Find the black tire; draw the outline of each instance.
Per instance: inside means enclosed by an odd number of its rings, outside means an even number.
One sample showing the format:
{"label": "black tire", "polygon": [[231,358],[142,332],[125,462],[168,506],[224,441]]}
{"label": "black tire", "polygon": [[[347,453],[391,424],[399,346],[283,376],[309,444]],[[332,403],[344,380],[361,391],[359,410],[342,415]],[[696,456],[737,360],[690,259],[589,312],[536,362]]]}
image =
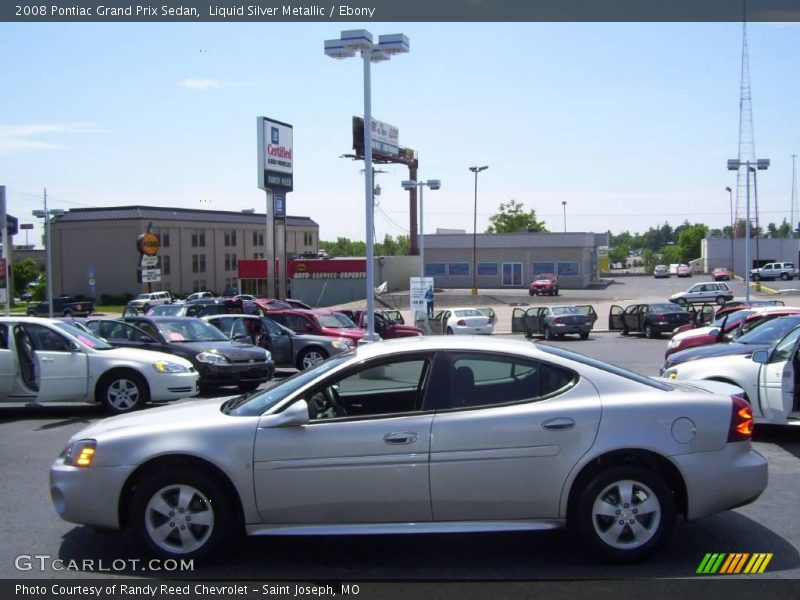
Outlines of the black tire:
{"label": "black tire", "polygon": [[250,392],[255,390],[259,387],[260,383],[258,382],[244,382],[238,384],[238,389],[242,392]]}
{"label": "black tire", "polygon": [[548,340],[553,340],[554,336],[550,327],[545,326],[543,330],[543,334],[545,339]]}
{"label": "black tire", "polygon": [[722,296],[718,296],[716,299],[716,303],[721,306],[725,304],[726,300],[726,298]]}
{"label": "black tire", "polygon": [[[301,371],[312,367],[328,358],[328,354],[324,349],[316,347],[312,347],[304,350],[298,355],[296,368]],[[314,361],[314,357],[318,357],[318,359]]]}
{"label": "black tire", "polygon": [[647,324],[645,327],[645,335],[647,339],[654,339],[660,337],[660,332],[654,330],[651,324]]}
{"label": "black tire", "polygon": [[581,340],[587,340],[589,337],[589,333],[587,332],[581,332],[579,335]]}
{"label": "black tire", "polygon": [[67,309],[63,311],[63,316],[66,317],[72,317],[73,315],[72,311],[69,309]]}
{"label": "black tire", "polygon": [[529,296],[533,296],[536,294],[531,290],[529,288]]}
{"label": "black tire", "polygon": [[[581,541],[594,553],[604,559],[616,562],[632,562],[644,559],[656,552],[669,538],[675,525],[676,515],[674,495],[659,474],[633,464],[609,468],[595,476],[581,492],[576,504],[571,525]],[[639,512],[638,506],[646,505],[648,512]],[[630,498],[625,498],[627,486],[630,486]]]}
{"label": "black tire", "polygon": [[[234,503],[217,480],[203,471],[182,467],[158,472],[145,478],[136,492],[131,503],[130,522],[133,533],[137,540],[149,553],[163,558],[206,559],[225,546],[239,531]],[[168,535],[159,540],[152,529],[174,523]],[[179,527],[183,527],[198,546],[189,548],[181,536]],[[177,509],[168,515],[156,509],[158,504]],[[182,490],[189,499],[186,506],[179,506],[179,494]],[[194,516],[194,522],[189,521]]]}
{"label": "black tire", "polygon": [[142,314],[145,314],[145,316],[150,308],[151,308],[149,304],[145,304],[142,309]]}
{"label": "black tire", "polygon": [[754,281],[759,281],[760,279],[760,275],[756,273],[755,273],[751,275],[751,280]]}
{"label": "black tire", "polygon": [[454,335],[452,328],[448,327],[447,327],[446,331],[446,335]]}
{"label": "black tire", "polygon": [[781,273],[780,278],[781,280],[786,281],[790,279],[790,276],[786,273]]}
{"label": "black tire", "polygon": [[627,328],[628,327],[626,327],[621,330],[621,335],[624,336],[628,336],[630,332],[629,331]]}
{"label": "black tire", "polygon": [[524,337],[527,339],[531,339],[533,334],[532,334],[531,330],[527,329],[525,329],[524,333]]}
{"label": "black tire", "polygon": [[555,289],[554,294],[556,296],[560,295],[559,294],[559,289]]}
{"label": "black tire", "polygon": [[27,316],[30,317],[36,317],[37,315],[37,314],[35,310],[28,310],[27,312]]}
{"label": "black tire", "polygon": [[149,388],[147,382],[141,375],[128,371],[121,371],[103,377],[97,389],[97,399],[110,414],[122,414],[141,409],[149,400]]}

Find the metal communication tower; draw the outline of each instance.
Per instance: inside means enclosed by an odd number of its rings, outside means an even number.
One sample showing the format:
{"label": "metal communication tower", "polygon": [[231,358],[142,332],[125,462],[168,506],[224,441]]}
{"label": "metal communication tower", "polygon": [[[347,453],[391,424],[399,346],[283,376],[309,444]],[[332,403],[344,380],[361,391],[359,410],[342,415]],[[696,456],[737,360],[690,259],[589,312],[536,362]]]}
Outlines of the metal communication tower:
{"label": "metal communication tower", "polygon": [[[740,163],[747,161],[755,162],[755,147],[753,126],[752,103],[749,67],[749,57],[746,28],[746,13],[743,19],[743,27],[741,71],[740,102],[739,140],[738,157]],[[746,191],[748,174],[745,167],[740,167],[737,172],[735,224],[738,224],[745,207],[746,199]],[[758,213],[756,208],[755,222],[758,223]]]}

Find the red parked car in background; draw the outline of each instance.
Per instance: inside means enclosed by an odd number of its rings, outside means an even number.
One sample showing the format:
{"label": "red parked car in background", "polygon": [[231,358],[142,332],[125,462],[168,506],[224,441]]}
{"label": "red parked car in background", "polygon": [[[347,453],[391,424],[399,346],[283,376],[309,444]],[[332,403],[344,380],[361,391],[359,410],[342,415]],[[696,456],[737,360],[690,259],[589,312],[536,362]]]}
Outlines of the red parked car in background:
{"label": "red parked car in background", "polygon": [[729,281],[731,278],[731,273],[728,268],[722,267],[718,267],[713,270],[713,277],[715,281],[719,281],[724,280]]}
{"label": "red parked car in background", "polygon": [[[375,332],[383,339],[388,339],[404,337],[422,336],[424,334],[423,330],[417,327],[401,323],[393,319],[384,311],[375,311],[374,316],[374,324]],[[364,310],[343,310],[338,311],[346,315],[356,324],[363,329],[367,329],[367,312]]]}
{"label": "red parked car in background", "polygon": [[341,338],[347,338],[358,342],[367,333],[358,327],[354,322],[345,315],[336,311],[319,309],[315,310],[297,309],[288,309],[284,310],[270,311],[268,315],[270,319],[300,334],[310,334]]}
{"label": "red parked car in background", "polygon": [[529,285],[529,296],[540,295],[553,295],[557,296],[559,292],[559,284],[557,276],[552,273],[545,273],[536,275]]}

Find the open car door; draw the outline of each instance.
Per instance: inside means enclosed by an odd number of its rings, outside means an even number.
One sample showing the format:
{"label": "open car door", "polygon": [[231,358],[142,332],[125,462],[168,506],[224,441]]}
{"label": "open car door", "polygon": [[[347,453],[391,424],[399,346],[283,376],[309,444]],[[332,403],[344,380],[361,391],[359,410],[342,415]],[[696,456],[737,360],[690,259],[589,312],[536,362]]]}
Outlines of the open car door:
{"label": "open car door", "polygon": [[609,316],[609,324],[608,326],[609,330],[624,330],[625,328],[623,316],[624,311],[622,307],[617,305],[612,305],[610,309]]}
{"label": "open car door", "polygon": [[512,312],[512,333],[524,333],[525,331],[524,323],[525,309],[519,307],[515,307]]}
{"label": "open car door", "polygon": [[762,364],[759,373],[759,406],[764,419],[772,423],[781,423],[786,421],[795,406],[795,369],[794,364],[797,359],[800,343],[797,335],[790,337],[785,337],[772,351],[768,363]]}
{"label": "open car door", "polygon": [[593,327],[598,317],[598,316],[593,306],[588,304],[586,305],[575,305],[578,310],[583,314],[586,315]]}

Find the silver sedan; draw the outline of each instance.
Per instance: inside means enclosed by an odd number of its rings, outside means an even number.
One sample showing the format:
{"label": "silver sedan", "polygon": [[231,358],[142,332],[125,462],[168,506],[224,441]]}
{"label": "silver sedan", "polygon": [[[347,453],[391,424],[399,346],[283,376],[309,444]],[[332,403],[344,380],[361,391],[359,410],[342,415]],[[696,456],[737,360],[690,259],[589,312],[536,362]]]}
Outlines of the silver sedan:
{"label": "silver sedan", "polygon": [[717,382],[688,384],[652,379],[564,350],[520,340],[443,336],[406,338],[373,343],[339,355],[253,395],[182,403],[100,421],[74,436],[51,468],[51,495],[58,514],[67,521],[115,529],[131,529],[147,552],[164,557],[206,558],[242,532],[252,535],[283,535],[546,530],[570,526],[588,546],[604,558],[627,561],[648,557],[667,541],[679,514],[693,520],[754,501],[767,486],[767,462],[751,446],[752,414],[733,386]]}

